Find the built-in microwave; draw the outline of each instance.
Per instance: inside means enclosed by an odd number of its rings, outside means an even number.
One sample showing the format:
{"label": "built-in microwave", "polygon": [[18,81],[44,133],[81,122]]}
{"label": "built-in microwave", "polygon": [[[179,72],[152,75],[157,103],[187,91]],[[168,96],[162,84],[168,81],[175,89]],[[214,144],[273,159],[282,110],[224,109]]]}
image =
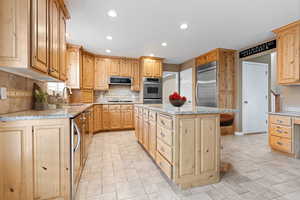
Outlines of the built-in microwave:
{"label": "built-in microwave", "polygon": [[132,83],[132,78],[128,77],[112,76],[111,78],[110,76],[109,83],[111,85],[131,85]]}

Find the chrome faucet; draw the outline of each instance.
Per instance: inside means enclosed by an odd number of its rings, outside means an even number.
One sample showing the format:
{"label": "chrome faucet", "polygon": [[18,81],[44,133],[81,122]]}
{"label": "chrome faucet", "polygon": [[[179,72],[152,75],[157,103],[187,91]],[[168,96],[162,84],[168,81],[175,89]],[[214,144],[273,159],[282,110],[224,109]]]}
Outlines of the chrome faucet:
{"label": "chrome faucet", "polygon": [[70,88],[67,86],[66,85],[63,89],[63,97],[65,105],[67,102],[68,104],[68,99],[69,95],[72,95],[72,91],[71,88]]}

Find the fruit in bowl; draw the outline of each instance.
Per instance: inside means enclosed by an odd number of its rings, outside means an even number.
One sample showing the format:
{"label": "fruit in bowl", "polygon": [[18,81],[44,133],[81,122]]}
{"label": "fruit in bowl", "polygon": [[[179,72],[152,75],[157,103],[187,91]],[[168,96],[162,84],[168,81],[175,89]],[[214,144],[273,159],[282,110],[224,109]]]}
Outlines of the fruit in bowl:
{"label": "fruit in bowl", "polygon": [[186,101],[187,100],[185,96],[180,96],[180,94],[176,92],[175,92],[169,96],[169,100],[172,105],[176,107],[179,107],[183,105]]}

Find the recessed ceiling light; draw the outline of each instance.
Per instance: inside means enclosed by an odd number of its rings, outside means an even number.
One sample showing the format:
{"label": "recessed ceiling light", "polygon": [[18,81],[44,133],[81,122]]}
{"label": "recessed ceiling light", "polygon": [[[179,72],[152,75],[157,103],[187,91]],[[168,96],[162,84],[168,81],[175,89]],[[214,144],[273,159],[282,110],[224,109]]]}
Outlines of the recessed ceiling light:
{"label": "recessed ceiling light", "polygon": [[108,11],[107,14],[108,16],[113,18],[117,17],[117,12],[114,10],[112,9]]}
{"label": "recessed ceiling light", "polygon": [[106,36],[107,41],[108,40],[112,40],[112,36]]}
{"label": "recessed ceiling light", "polygon": [[111,50],[109,49],[104,50],[107,52],[105,53],[111,53]]}
{"label": "recessed ceiling light", "polygon": [[185,30],[188,28],[188,24],[184,23],[180,25],[180,29]]}
{"label": "recessed ceiling light", "polygon": [[152,53],[148,56],[154,57],[154,54]]}
{"label": "recessed ceiling light", "polygon": [[161,45],[165,47],[166,45],[167,47],[167,43],[165,42],[161,43]]}

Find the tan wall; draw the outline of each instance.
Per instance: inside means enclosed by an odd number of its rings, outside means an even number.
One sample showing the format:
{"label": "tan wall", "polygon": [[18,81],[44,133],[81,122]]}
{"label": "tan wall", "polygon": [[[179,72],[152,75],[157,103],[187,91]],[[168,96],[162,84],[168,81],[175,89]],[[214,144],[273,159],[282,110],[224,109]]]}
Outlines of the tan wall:
{"label": "tan wall", "polygon": [[36,83],[41,87],[44,88],[47,86],[42,82],[36,81],[6,72],[0,71],[0,87],[3,87],[7,88],[8,94],[8,98],[5,100],[0,100],[0,114],[4,114],[8,113],[21,111],[26,110],[28,110],[32,108],[32,96],[33,84]]}

